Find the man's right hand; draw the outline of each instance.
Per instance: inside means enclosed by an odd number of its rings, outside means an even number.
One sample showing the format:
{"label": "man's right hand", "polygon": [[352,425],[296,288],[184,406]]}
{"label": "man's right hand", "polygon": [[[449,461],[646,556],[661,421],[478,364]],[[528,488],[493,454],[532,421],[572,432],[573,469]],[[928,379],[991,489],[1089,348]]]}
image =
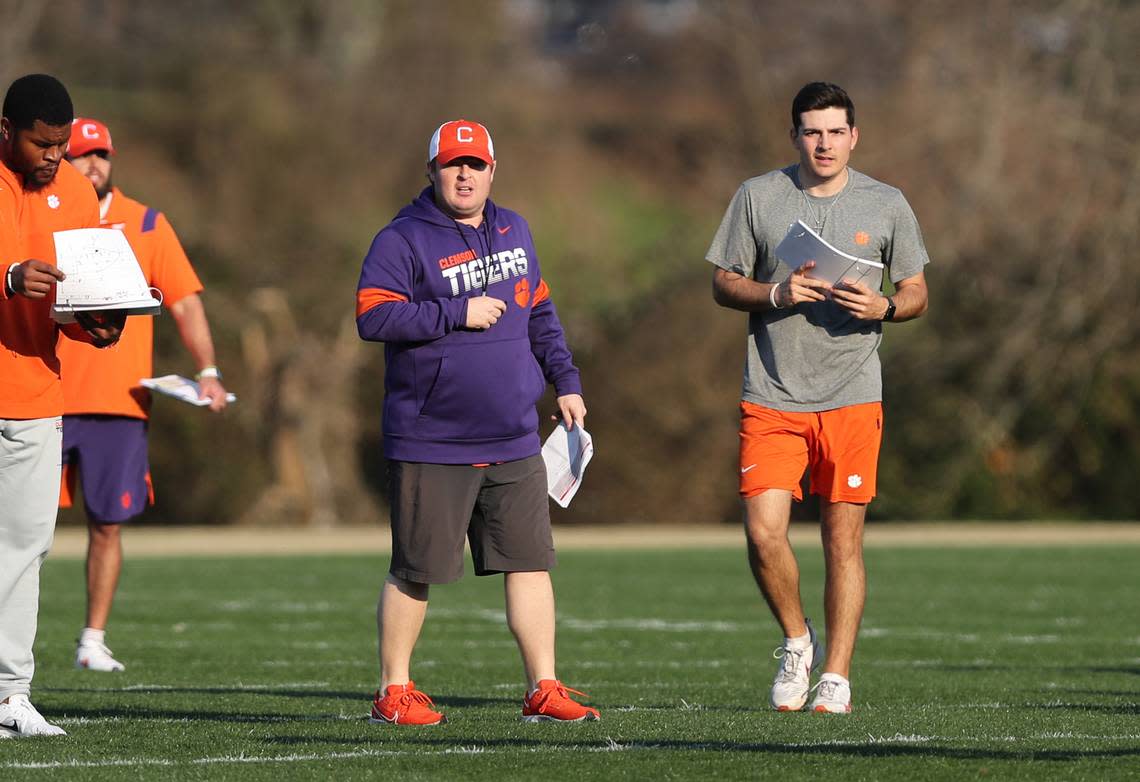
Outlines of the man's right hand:
{"label": "man's right hand", "polygon": [[468,299],[466,323],[466,328],[477,329],[485,329],[496,323],[508,307],[504,301],[485,295]]}
{"label": "man's right hand", "polygon": [[795,270],[791,274],[784,282],[780,283],[775,297],[780,308],[786,308],[802,302],[817,301],[825,301],[832,286],[827,282],[808,276],[808,272],[815,266],[815,262],[809,260]]}
{"label": "man's right hand", "polygon": [[64,280],[66,275],[54,266],[35,259],[28,259],[12,268],[10,277],[12,292],[33,299],[41,299],[47,296],[56,282]]}
{"label": "man's right hand", "polygon": [[126,310],[109,310],[105,311],[75,311],[76,322],[92,337],[94,347],[103,348],[111,346],[117,343],[125,326]]}

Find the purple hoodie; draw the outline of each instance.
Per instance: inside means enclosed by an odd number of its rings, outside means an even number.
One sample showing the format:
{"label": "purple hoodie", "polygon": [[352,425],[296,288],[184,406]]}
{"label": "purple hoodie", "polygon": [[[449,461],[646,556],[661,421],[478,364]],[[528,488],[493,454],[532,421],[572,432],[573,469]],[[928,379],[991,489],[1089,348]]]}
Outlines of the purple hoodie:
{"label": "purple hoodie", "polygon": [[[386,363],[383,425],[385,457],[393,460],[447,464],[473,464],[512,461],[540,453],[536,403],[551,382],[558,396],[581,392],[580,380],[540,270],[529,228],[522,216],[487,201],[482,224],[477,229],[454,220],[437,207],[430,185],[376,236],[364,261],[357,292],[357,326],[361,339],[384,342]],[[483,295],[487,275],[486,294],[508,303],[500,320],[484,332],[465,328],[468,298]]]}

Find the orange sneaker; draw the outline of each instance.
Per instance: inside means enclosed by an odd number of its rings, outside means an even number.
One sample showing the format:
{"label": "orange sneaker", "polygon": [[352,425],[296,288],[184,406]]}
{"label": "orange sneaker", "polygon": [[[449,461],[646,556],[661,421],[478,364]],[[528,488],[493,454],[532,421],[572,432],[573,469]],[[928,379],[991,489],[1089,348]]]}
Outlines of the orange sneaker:
{"label": "orange sneaker", "polygon": [[372,705],[370,722],[375,723],[420,725],[433,725],[447,722],[445,715],[432,709],[433,700],[424,693],[415,689],[414,682],[409,681],[407,685],[388,685],[383,698],[378,690]]}
{"label": "orange sneaker", "polygon": [[588,697],[585,693],[567,687],[557,680],[543,680],[538,683],[537,689],[524,698],[522,718],[524,722],[554,721],[565,722],[590,721],[600,719],[599,711],[595,708],[584,706],[571,699],[568,692]]}

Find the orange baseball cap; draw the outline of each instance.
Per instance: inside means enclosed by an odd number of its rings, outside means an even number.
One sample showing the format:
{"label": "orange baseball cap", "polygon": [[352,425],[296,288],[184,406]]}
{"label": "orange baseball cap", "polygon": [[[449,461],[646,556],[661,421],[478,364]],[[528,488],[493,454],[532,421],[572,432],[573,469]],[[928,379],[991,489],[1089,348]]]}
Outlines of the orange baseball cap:
{"label": "orange baseball cap", "polygon": [[494,162],[494,148],[489,132],[482,124],[461,119],[444,123],[436,129],[429,143],[429,161],[437,159],[442,166],[457,158],[467,156],[476,158],[489,164]]}
{"label": "orange baseball cap", "polygon": [[73,120],[68,153],[69,157],[80,157],[98,150],[105,150],[111,154],[115,154],[110,133],[106,125],[96,120],[87,118],[78,117]]}

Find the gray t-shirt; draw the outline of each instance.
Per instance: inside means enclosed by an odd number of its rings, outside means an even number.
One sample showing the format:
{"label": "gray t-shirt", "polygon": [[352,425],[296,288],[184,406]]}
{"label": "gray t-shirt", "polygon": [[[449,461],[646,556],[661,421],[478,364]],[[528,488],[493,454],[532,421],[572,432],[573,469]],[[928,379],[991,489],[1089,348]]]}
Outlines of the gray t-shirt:
{"label": "gray t-shirt", "polygon": [[[849,181],[839,195],[819,198],[804,193],[797,185],[797,164],[745,181],[734,195],[706,256],[707,261],[760,282],[780,282],[794,270],[774,256],[774,250],[795,220],[802,220],[834,246],[846,253],[884,263],[893,283],[922,272],[929,259],[915,215],[900,191],[849,168]],[[787,411],[815,412],[882,400],[881,370],[877,351],[881,338],[881,323],[858,320],[830,301],[797,304],[791,308],[750,313],[743,399],[770,408]],[[862,280],[873,289],[882,289],[882,273],[875,273]]]}

